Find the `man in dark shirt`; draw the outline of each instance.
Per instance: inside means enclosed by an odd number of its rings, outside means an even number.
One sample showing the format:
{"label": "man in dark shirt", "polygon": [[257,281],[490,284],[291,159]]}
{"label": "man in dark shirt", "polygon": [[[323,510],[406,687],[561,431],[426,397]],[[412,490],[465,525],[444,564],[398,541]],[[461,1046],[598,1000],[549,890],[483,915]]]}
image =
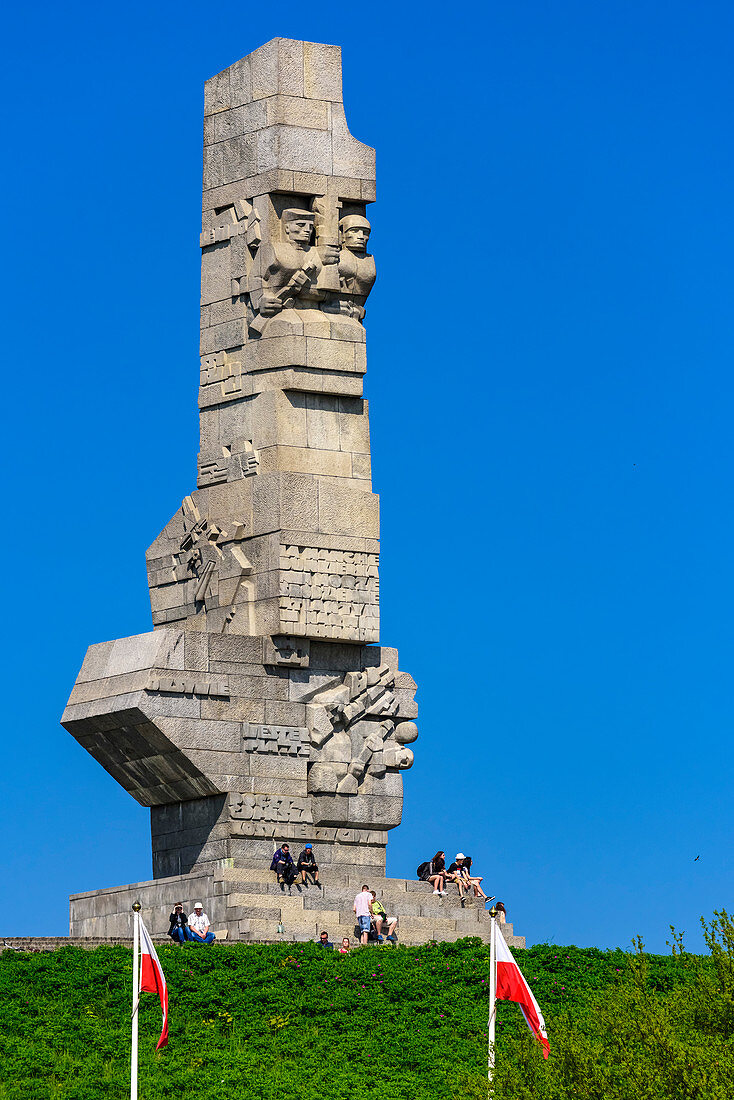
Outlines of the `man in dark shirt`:
{"label": "man in dark shirt", "polygon": [[275,851],[271,864],[270,869],[276,872],[278,882],[284,882],[290,886],[294,881],[296,874],[294,863],[290,853],[288,844],[285,843]]}
{"label": "man in dark shirt", "polygon": [[316,885],[319,881],[319,869],[314,856],[312,844],[308,843],[298,857],[297,866],[297,870],[300,871],[302,883],[306,885],[306,877],[308,873],[311,877]]}
{"label": "man in dark shirt", "polygon": [[328,936],[328,932],[324,931],[320,932],[320,937],[317,942],[322,946],[328,949],[333,949],[333,943],[329,941]]}
{"label": "man in dark shirt", "polygon": [[456,856],[455,860],[450,866],[446,876],[448,880],[456,883],[460,897],[463,903],[465,895],[466,882],[463,873],[463,862],[465,858],[464,854],[460,852]]}

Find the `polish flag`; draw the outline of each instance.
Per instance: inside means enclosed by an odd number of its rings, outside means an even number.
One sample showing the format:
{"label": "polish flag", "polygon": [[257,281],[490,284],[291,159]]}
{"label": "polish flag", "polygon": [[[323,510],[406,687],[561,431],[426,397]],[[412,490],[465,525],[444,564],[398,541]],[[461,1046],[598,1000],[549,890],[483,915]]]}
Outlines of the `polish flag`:
{"label": "polish flag", "polygon": [[535,1037],[543,1045],[543,1055],[547,1060],[549,1053],[549,1043],[542,1014],[535,998],[512,955],[499,927],[495,925],[496,973],[496,999],[514,1001],[518,1003],[528,1026]]}
{"label": "polish flag", "polygon": [[158,993],[160,1000],[162,1012],[162,1031],[155,1050],[159,1049],[168,1044],[168,992],[165,977],[151,938],[141,917],[140,920],[141,976],[140,991]]}

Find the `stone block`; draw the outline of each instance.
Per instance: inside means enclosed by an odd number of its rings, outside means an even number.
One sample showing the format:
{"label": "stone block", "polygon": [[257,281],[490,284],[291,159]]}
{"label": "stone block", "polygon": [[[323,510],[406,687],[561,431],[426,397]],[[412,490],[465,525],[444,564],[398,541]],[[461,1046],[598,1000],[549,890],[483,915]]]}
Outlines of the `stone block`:
{"label": "stone block", "polygon": [[247,56],[234,64],[226,71],[229,76],[229,103],[232,108],[245,104],[249,104],[252,99],[251,56]]}
{"label": "stone block", "polygon": [[230,108],[231,101],[230,94],[230,70],[226,69],[205,82],[204,109],[206,117],[217,112],[226,111]]}
{"label": "stone block", "polygon": [[[328,102],[289,96],[280,95],[270,97],[265,101],[267,108],[267,125],[279,125],[292,126],[322,130],[328,130],[330,118],[330,106]],[[299,176],[305,174],[299,172]]]}
{"label": "stone block", "polygon": [[306,758],[273,756],[261,754],[250,754],[249,766],[250,774],[255,778],[269,778],[305,781],[307,764]]}
{"label": "stone block", "polygon": [[213,143],[219,142],[242,135],[252,133],[263,128],[267,125],[267,114],[265,101],[257,101],[242,105],[214,115],[212,119],[213,127]]}
{"label": "stone block", "polygon": [[273,872],[265,868],[247,868],[225,867],[214,873],[215,879],[226,883],[249,883],[253,884],[272,883],[274,880]]}
{"label": "stone block", "polygon": [[159,719],[160,726],[172,745],[181,750],[209,750],[227,753],[238,753],[241,747],[242,725],[241,721],[205,720],[203,716],[199,718],[173,718]]}
{"label": "stone block", "polygon": [[230,662],[242,665],[260,666],[262,660],[262,638],[256,637],[252,638],[239,636],[208,634],[208,640],[210,661],[224,662]]}
{"label": "stone block", "polygon": [[[306,714],[305,705],[297,701],[268,699],[265,706],[266,722],[272,725],[281,726],[302,727],[306,725]],[[284,678],[282,682],[288,692],[290,690],[290,678]]]}
{"label": "stone block", "polygon": [[379,537],[379,499],[377,495],[355,487],[330,483],[324,484],[324,479],[319,478],[319,484],[324,490],[319,492],[318,509],[318,530],[322,532],[339,533],[374,538]]}
{"label": "stone block", "polygon": [[339,47],[325,44],[305,42],[303,46],[304,78],[304,96],[319,100],[328,100],[334,103],[342,103],[341,52]]}
{"label": "stone block", "polygon": [[353,138],[348,129],[343,106],[334,104],[331,111],[333,154],[333,173],[360,179],[370,179],[375,177],[375,150]]}

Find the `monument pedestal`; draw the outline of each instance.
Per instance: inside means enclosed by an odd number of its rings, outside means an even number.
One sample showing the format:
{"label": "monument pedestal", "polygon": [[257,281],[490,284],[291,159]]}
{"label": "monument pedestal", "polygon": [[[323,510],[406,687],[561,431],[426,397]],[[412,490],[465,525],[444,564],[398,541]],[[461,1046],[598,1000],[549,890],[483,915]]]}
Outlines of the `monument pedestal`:
{"label": "monument pedestal", "polygon": [[[467,901],[463,908],[453,887],[443,899],[434,896],[425,882],[368,875],[329,873],[323,886],[280,885],[269,870],[217,866],[201,872],[74,895],[70,899],[70,936],[75,937],[117,937],[129,935],[131,904],[139,899],[147,928],[155,935],[168,930],[168,918],[174,903],[181,900],[189,913],[197,900],[202,902],[216,933],[227,932],[227,942],[315,941],[322,930],[328,931],[331,941],[338,944],[345,935],[355,941],[354,898],[366,880],[390,915],[398,917],[397,933],[400,944],[413,945],[435,940],[452,941],[465,937],[477,937],[489,943],[490,919],[481,902]],[[514,934],[512,923],[499,926],[510,946],[525,948],[525,938]]]}

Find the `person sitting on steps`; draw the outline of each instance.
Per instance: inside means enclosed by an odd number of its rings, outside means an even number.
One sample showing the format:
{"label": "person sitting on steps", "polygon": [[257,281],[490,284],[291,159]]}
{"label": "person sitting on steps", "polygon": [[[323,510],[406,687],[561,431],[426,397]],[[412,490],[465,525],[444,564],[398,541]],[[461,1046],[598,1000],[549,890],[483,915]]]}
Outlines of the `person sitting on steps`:
{"label": "person sitting on steps", "polygon": [[464,871],[464,865],[465,855],[460,852],[456,854],[455,860],[450,866],[446,875],[447,880],[455,883],[457,888],[463,906],[465,895],[465,891],[468,887],[468,883]]}
{"label": "person sitting on steps", "polygon": [[289,845],[285,843],[275,851],[271,862],[270,869],[276,873],[278,883],[284,883],[291,886],[296,876],[296,872],[292,856],[290,854]]}
{"label": "person sitting on steps", "polygon": [[313,847],[311,843],[307,843],[304,849],[299,855],[296,866],[301,875],[301,883],[306,886],[307,875],[310,875],[315,885],[319,885],[319,869],[316,863],[313,851]]}
{"label": "person sitting on steps", "polygon": [[176,942],[180,944],[186,942],[191,938],[188,927],[188,919],[184,911],[183,903],[175,903],[174,909],[169,918],[170,924],[168,935]]}
{"label": "person sitting on steps", "polygon": [[215,939],[215,935],[210,929],[210,923],[207,914],[205,913],[201,901],[194,904],[194,910],[188,917],[189,935],[190,941],[207,944],[211,944]]}
{"label": "person sitting on steps", "polygon": [[484,901],[491,900],[484,892],[481,888],[482,877],[478,876],[472,875],[472,858],[469,856],[465,856],[463,862],[463,867],[465,880],[468,886],[472,888],[474,892],[474,897],[483,899]]}
{"label": "person sitting on steps", "polygon": [[378,939],[381,941],[382,937],[382,929],[385,924],[388,926],[387,939],[393,943],[397,943],[397,937],[395,934],[395,928],[397,924],[397,917],[388,918],[386,911],[380,902],[376,899],[376,892],[371,890],[372,902],[371,907]]}
{"label": "person sitting on steps", "polygon": [[418,870],[419,878],[430,883],[434,886],[433,894],[441,896],[445,893],[445,853],[442,851],[438,851],[431,860],[426,863],[421,865]]}

